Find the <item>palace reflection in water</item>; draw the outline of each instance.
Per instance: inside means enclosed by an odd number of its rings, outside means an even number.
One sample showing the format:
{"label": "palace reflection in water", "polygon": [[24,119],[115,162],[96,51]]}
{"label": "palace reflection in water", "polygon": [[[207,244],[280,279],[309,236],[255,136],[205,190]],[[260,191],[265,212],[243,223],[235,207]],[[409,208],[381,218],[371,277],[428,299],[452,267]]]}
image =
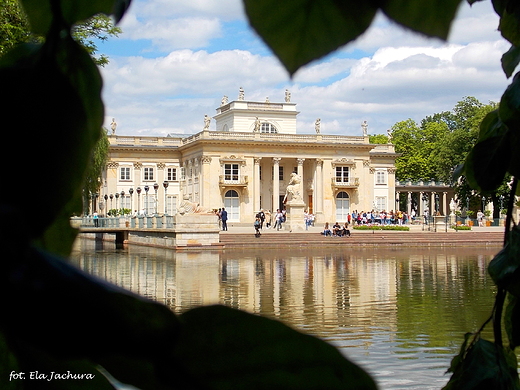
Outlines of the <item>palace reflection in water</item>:
{"label": "palace reflection in water", "polygon": [[105,250],[95,250],[93,241],[83,241],[73,256],[73,262],[88,272],[139,294],[164,303],[178,313],[195,306],[219,303],[281,320],[299,329],[319,336],[336,345],[349,357],[373,374],[382,389],[440,389],[449,379],[444,374],[453,355],[457,353],[465,332],[476,330],[490,314],[493,302],[494,286],[487,274],[487,264],[499,249],[436,249],[432,250],[383,248],[379,249],[345,248],[341,250],[319,249],[267,249],[259,251],[181,252],[153,248],[131,247],[123,251],[112,250],[111,244],[105,244]]}

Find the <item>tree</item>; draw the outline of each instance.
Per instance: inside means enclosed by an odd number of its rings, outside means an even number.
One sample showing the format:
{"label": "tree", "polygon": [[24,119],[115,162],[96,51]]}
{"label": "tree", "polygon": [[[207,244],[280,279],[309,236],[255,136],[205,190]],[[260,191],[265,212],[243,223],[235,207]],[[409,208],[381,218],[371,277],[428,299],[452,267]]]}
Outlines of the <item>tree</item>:
{"label": "tree", "polygon": [[[31,32],[26,16],[18,1],[19,0],[0,0],[0,57],[13,47],[22,43],[41,40],[42,37]],[[72,31],[72,37],[82,44],[94,59],[96,64],[100,66],[105,66],[108,62],[108,57],[102,54],[96,58],[97,49],[96,40],[105,41],[110,37],[117,37],[122,31],[120,27],[115,26],[110,18],[104,14],[97,14],[73,26]]]}
{"label": "tree", "polygon": [[12,48],[19,44],[27,42],[30,38],[30,30],[25,16],[19,7],[18,0],[0,0],[0,57]]}

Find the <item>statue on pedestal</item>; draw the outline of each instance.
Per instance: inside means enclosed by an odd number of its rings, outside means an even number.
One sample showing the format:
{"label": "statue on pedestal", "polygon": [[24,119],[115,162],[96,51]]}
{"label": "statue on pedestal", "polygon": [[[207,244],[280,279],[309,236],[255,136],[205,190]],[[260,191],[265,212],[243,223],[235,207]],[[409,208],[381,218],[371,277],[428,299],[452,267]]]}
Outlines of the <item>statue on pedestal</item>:
{"label": "statue on pedestal", "polygon": [[286,201],[294,203],[303,203],[303,200],[301,192],[301,177],[297,173],[293,172],[286,190],[286,194],[284,198],[284,202]]}

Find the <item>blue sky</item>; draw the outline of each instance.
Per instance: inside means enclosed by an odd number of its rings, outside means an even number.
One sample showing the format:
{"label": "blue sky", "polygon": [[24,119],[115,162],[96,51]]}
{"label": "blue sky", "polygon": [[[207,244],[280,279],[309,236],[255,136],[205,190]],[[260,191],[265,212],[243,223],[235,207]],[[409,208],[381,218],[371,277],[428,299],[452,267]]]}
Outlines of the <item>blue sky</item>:
{"label": "blue sky", "polygon": [[370,29],[359,39],[334,53],[299,70],[292,79],[266,46],[249,27],[240,0],[135,0],[119,26],[124,30],[120,37],[98,45],[99,51],[109,56],[110,62],[102,71],[105,80],[104,97],[106,109],[106,127],[114,117],[118,125],[117,134],[163,136],[172,133],[192,134],[202,130],[204,115],[214,116],[223,95],[235,100],[240,86],[244,88],[247,100],[283,101],[285,88],[289,89],[299,112],[297,132],[313,133],[315,118],[321,118],[321,129],[324,134],[361,135],[361,122],[368,121],[370,134],[384,134],[394,123],[410,118],[419,121],[428,115],[451,109],[466,96],[473,96],[485,103],[499,100],[502,92],[509,83],[500,68],[500,56],[510,47],[497,31],[498,19],[489,0],[475,3],[472,7],[463,2],[448,42],[425,38],[394,24],[379,14]]}

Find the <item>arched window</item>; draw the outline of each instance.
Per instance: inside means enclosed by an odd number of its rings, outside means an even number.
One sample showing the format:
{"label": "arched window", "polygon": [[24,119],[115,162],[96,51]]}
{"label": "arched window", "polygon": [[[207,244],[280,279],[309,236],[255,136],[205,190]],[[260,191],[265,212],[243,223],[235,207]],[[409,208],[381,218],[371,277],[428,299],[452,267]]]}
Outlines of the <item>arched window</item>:
{"label": "arched window", "polygon": [[350,201],[349,194],[344,191],[342,191],[337,194],[336,199],[336,220],[339,222],[346,222],[348,219],[348,215],[350,211]]}
{"label": "arched window", "polygon": [[233,190],[228,190],[224,196],[224,206],[228,214],[228,221],[240,221],[240,200],[237,191]]}
{"label": "arched window", "polygon": [[274,125],[270,123],[265,122],[261,124],[261,130],[260,128],[261,133],[278,133],[278,132],[277,128]]}

